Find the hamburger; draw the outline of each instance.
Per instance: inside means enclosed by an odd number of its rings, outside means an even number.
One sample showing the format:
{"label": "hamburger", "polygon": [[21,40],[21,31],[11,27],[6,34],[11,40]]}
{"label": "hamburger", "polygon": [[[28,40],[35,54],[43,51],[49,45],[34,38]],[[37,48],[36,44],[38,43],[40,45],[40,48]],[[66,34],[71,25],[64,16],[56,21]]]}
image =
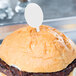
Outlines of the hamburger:
{"label": "hamburger", "polygon": [[2,76],[76,76],[75,71],[76,73],[76,46],[74,42],[63,34],[63,33],[60,32],[54,28],[49,26],[42,25],[39,27],[40,31],[38,32],[35,30],[37,29],[30,26],[23,27],[17,30],[11,34],[6,37],[3,41],[0,47],[0,71],[2,74]]}

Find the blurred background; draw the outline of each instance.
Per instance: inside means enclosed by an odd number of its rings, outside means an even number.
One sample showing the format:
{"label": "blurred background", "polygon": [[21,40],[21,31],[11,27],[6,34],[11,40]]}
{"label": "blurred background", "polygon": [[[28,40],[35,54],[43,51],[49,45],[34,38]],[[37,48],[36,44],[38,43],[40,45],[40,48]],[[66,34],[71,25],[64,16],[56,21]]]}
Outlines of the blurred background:
{"label": "blurred background", "polygon": [[75,17],[76,15],[76,0],[0,0],[0,25],[3,25],[8,23],[8,24],[25,22],[24,16],[23,12],[24,14],[24,8],[25,8],[27,4],[32,2],[36,3],[40,5],[43,11],[44,15],[44,20],[50,19],[54,19],[68,17]]}
{"label": "blurred background", "polygon": [[76,42],[76,33],[75,35],[76,31],[76,0],[0,0],[0,40],[2,41],[3,38],[7,36],[5,35],[7,35],[18,28],[22,27],[23,26],[25,25],[16,25],[19,24],[26,24],[26,21],[24,17],[24,10],[27,5],[28,4],[33,2],[38,4],[42,8],[44,15],[44,20],[43,24],[51,26],[56,28],[63,32],[72,39]]}

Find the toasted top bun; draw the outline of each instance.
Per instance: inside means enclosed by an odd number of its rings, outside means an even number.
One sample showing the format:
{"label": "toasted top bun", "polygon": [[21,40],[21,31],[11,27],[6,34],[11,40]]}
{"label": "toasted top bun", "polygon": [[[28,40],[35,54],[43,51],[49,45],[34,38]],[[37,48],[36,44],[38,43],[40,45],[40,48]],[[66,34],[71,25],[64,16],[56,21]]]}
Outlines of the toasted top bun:
{"label": "toasted top bun", "polygon": [[18,67],[19,68],[21,69],[19,70],[30,72],[54,72],[62,70],[68,66],[76,57],[76,45],[68,38],[62,33],[57,30],[56,29],[49,26],[46,26],[42,25],[41,27],[40,25],[40,30],[38,33],[35,28],[29,27],[31,26],[24,27],[14,32],[5,38],[2,44],[1,43],[0,52],[0,58],[2,58],[6,63],[10,65],[14,65]]}

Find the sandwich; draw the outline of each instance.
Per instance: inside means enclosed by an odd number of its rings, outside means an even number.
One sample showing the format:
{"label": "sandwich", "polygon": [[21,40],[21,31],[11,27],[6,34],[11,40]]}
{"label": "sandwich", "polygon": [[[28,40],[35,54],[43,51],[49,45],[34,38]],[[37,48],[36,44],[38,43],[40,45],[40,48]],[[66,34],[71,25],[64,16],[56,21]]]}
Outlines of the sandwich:
{"label": "sandwich", "polygon": [[40,31],[38,32],[35,30],[37,29],[30,26],[23,27],[15,31],[6,37],[3,41],[0,47],[0,73],[2,73],[2,75],[0,76],[76,76],[76,46],[74,42],[70,39],[67,37],[62,33],[56,29],[52,27],[43,25],[42,25],[39,27]]}

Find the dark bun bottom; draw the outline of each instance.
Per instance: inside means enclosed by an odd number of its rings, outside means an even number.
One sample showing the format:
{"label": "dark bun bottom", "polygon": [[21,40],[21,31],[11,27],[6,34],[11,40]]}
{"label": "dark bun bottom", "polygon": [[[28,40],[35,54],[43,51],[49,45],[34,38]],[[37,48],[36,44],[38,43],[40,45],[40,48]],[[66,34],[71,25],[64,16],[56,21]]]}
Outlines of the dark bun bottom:
{"label": "dark bun bottom", "polygon": [[8,76],[68,76],[73,70],[76,66],[76,59],[64,69],[60,71],[56,72],[48,73],[32,73],[21,71],[15,67],[11,66],[10,66],[1,59],[0,60],[0,72],[1,72]]}

